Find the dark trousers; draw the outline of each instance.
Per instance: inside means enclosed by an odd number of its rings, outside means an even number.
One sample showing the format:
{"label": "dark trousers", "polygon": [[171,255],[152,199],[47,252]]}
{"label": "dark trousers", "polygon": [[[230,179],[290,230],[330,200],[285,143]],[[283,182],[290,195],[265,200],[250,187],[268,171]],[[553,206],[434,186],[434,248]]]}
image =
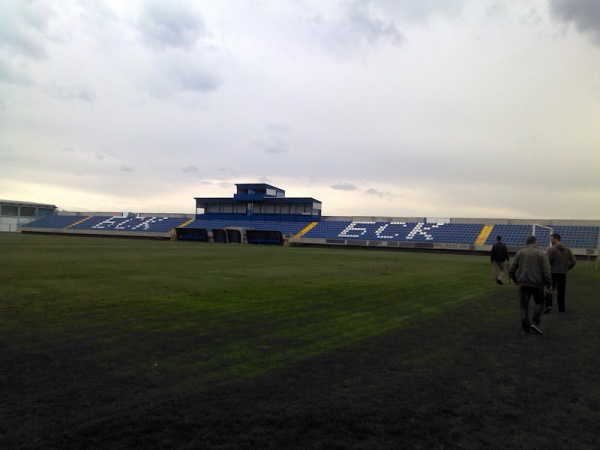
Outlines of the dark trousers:
{"label": "dark trousers", "polygon": [[[566,289],[567,273],[552,273],[553,287],[553,291],[557,293],[557,303],[559,312],[565,312],[565,293]],[[553,298],[553,294],[547,294],[545,298],[545,307],[552,307]]]}
{"label": "dark trousers", "polygon": [[[544,305],[543,287],[539,287],[519,286],[519,296],[521,315],[522,329],[526,332],[528,332],[531,324],[539,325],[541,321],[541,316]],[[532,296],[535,304],[534,308],[532,322],[529,321],[529,303]]]}

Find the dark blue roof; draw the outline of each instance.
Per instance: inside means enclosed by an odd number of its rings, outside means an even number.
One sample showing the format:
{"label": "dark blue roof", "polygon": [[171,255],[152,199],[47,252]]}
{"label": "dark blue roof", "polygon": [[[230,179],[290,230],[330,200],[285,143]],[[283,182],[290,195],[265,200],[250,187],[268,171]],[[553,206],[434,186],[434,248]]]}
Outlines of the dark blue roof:
{"label": "dark blue roof", "polygon": [[251,189],[274,189],[278,191],[285,191],[282,189],[268,184],[262,183],[235,183],[239,190],[240,188]]}

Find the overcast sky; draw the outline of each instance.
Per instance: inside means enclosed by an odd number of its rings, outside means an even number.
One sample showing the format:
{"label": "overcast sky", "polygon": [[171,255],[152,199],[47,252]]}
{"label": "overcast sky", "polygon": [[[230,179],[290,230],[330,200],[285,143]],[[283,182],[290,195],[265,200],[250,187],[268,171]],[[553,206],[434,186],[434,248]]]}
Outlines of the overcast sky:
{"label": "overcast sky", "polygon": [[600,2],[596,0],[313,0],[127,0],[0,0],[0,199],[50,203],[71,211],[195,212],[194,197],[232,197],[236,183],[268,183],[284,189],[287,197],[313,197],[323,202],[323,215],[370,215],[392,217],[434,217],[600,219]]}

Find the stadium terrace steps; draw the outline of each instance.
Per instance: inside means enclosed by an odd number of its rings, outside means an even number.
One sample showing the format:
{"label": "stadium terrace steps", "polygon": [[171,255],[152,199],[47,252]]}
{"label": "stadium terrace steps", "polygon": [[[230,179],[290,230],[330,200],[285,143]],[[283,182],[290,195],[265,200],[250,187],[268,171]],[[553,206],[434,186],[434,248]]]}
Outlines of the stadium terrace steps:
{"label": "stadium terrace steps", "polygon": [[476,245],[483,245],[488,237],[490,236],[491,232],[493,229],[493,225],[485,225],[481,231],[475,242]]}
{"label": "stadium terrace steps", "polygon": [[90,219],[94,216],[87,216],[80,220],[75,222],[72,224],[66,227],[67,229],[84,222],[85,221]]}
{"label": "stadium terrace steps", "polygon": [[185,222],[180,225],[179,224],[179,228],[181,228],[185,227],[191,223],[194,222],[195,219],[191,218],[192,219],[189,219]]}
{"label": "stadium terrace steps", "polygon": [[318,225],[319,222],[312,222],[303,229],[296,235],[293,237],[297,238],[300,238],[309,231],[317,225]]}

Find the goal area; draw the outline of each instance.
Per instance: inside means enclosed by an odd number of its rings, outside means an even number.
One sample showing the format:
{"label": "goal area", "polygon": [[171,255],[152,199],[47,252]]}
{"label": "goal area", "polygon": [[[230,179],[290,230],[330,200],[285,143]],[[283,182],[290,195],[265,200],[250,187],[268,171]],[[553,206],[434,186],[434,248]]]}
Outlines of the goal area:
{"label": "goal area", "polygon": [[554,231],[552,227],[542,225],[538,224],[532,224],[532,235],[536,237],[538,246],[543,249],[548,249],[551,247],[550,238],[551,235]]}

